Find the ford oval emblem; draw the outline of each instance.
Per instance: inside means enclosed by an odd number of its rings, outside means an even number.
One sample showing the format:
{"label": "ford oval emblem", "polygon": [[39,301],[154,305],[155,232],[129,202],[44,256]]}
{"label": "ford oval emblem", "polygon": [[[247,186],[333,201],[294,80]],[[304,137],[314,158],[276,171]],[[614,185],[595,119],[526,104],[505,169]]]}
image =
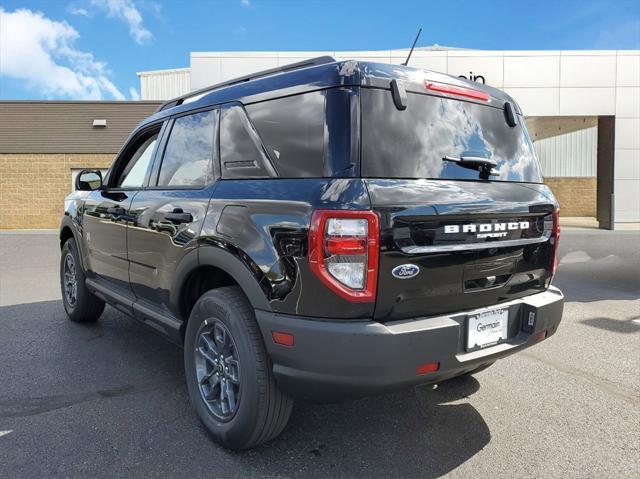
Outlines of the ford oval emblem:
{"label": "ford oval emblem", "polygon": [[392,274],[395,278],[402,279],[407,279],[411,278],[415,276],[420,272],[420,268],[416,265],[412,264],[404,264],[396,267],[392,270]]}

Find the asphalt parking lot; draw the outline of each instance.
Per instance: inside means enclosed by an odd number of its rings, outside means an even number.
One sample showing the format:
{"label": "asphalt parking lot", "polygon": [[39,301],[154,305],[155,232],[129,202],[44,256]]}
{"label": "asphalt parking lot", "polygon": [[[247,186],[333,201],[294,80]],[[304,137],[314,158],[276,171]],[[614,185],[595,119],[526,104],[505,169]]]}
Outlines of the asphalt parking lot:
{"label": "asphalt parking lot", "polygon": [[565,317],[557,334],[536,347],[503,360],[474,377],[441,383],[437,388],[423,387],[395,394],[334,405],[296,404],[290,423],[278,440],[244,453],[227,452],[212,443],[190,408],[182,367],[182,351],[110,307],[96,325],[79,325],[67,321],[60,299],[57,274],[59,254],[56,234],[0,234],[0,477],[242,477],[468,477],[638,477],[640,473],[640,233],[564,229],[561,241],[561,265],[555,283],[566,292]]}

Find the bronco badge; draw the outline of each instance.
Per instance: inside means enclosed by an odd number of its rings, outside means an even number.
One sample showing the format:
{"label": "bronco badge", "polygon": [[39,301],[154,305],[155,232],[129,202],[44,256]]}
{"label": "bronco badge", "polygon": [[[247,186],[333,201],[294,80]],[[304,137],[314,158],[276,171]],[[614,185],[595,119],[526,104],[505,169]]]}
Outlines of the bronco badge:
{"label": "bronco badge", "polygon": [[415,276],[420,272],[420,268],[416,265],[412,264],[404,264],[396,267],[392,270],[392,274],[395,278],[402,279],[407,279],[411,278]]}

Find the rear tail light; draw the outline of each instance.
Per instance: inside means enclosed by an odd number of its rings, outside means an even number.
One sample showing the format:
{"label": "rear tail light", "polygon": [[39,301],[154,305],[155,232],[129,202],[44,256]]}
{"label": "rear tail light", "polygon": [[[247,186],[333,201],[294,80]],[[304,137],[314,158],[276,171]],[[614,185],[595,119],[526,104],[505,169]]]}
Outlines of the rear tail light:
{"label": "rear tail light", "polygon": [[355,302],[370,302],[375,301],[377,280],[379,237],[379,224],[377,214],[371,211],[315,210],[312,216],[309,238],[309,259],[311,269],[327,287],[345,299]]}
{"label": "rear tail light", "polygon": [[555,209],[553,215],[553,231],[552,235],[553,247],[552,259],[551,268],[551,278],[556,275],[559,260],[558,255],[558,249],[560,232],[559,217],[559,209]]}

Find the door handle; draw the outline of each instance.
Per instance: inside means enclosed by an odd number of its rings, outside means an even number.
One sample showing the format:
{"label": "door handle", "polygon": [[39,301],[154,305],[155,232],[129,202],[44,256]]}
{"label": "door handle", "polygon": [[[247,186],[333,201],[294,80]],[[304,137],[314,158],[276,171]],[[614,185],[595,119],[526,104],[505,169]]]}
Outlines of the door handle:
{"label": "door handle", "polygon": [[180,208],[176,208],[170,213],[166,213],[164,216],[165,219],[177,224],[182,223],[189,223],[193,221],[193,217],[191,213],[186,213]]}
{"label": "door handle", "polygon": [[110,207],[108,208],[107,209],[107,213],[112,215],[121,216],[125,214],[126,212],[124,208],[120,207]]}

